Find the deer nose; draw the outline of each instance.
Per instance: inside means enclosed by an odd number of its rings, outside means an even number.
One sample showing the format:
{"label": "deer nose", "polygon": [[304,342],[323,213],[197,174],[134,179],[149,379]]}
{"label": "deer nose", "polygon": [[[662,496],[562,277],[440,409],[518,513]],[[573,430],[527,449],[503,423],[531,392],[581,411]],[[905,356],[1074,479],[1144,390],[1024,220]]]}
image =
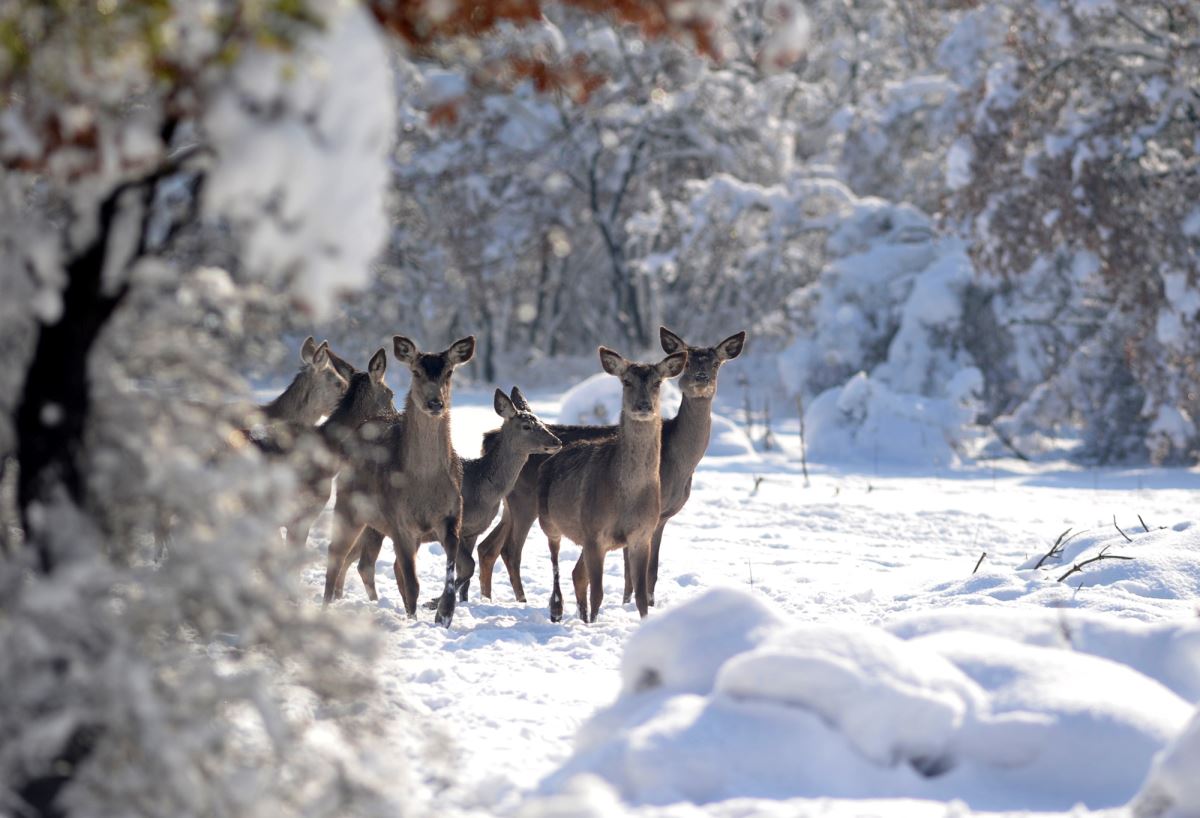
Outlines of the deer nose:
{"label": "deer nose", "polygon": [[695,375],[695,381],[706,383],[710,380],[710,375],[705,372],[700,372]]}
{"label": "deer nose", "polygon": [[635,410],[639,412],[650,412],[652,409],[651,403],[648,401],[639,401],[635,406]]}
{"label": "deer nose", "polygon": [[441,412],[444,408],[444,404],[442,400],[438,399],[432,399],[427,402],[427,407],[430,412],[437,413]]}

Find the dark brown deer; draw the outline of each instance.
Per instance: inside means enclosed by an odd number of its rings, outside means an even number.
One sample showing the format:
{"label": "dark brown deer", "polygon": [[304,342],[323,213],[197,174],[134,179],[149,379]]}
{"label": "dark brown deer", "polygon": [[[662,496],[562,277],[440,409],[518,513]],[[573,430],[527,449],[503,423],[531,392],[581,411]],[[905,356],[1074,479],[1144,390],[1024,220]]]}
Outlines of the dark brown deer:
{"label": "dark brown deer", "polygon": [[[741,355],[746,338],[744,330],[711,347],[688,346],[677,335],[662,326],[659,338],[665,352],[688,351],[688,361],[680,382],[683,400],[678,416],[664,421],[660,474],[662,498],[662,517],[652,540],[650,563],[649,604],[653,606],[663,528],[668,520],[681,510],[690,495],[692,475],[707,446],[711,430],[711,410],[721,364]],[[503,558],[517,600],[525,602],[520,573],[522,551],[529,531],[537,516],[537,470],[546,457],[534,455],[528,461],[512,491],[506,497],[501,521],[480,544],[478,550],[481,595],[490,598],[493,568],[497,558]],[[604,439],[616,433],[613,426],[568,426],[551,424],[548,428],[567,445],[576,441]],[[632,590],[631,581],[627,578],[624,601],[629,602]]]}
{"label": "dark brown deer", "polygon": [[458,340],[445,351],[434,354],[421,353],[414,342],[401,336],[393,337],[395,357],[410,368],[412,379],[402,416],[387,423],[368,422],[359,435],[372,444],[350,467],[341,472],[328,560],[324,598],[327,605],[334,598],[338,575],[362,532],[369,527],[392,538],[396,553],[395,574],[407,614],[415,618],[419,586],[414,559],[421,541],[438,540],[446,553],[446,575],[435,621],[449,627],[455,607],[455,562],[458,557],[463,509],[462,487],[463,467],[451,443],[449,415],[452,371],[472,358],[476,344],[473,336]]}
{"label": "dark brown deer", "polygon": [[629,552],[638,611],[643,618],[648,612],[647,571],[651,539],[660,517],[660,456],[662,440],[660,389],[663,380],[682,374],[688,354],[684,351],[675,352],[656,364],[631,363],[612,350],[600,346],[599,353],[604,370],[622,380],[622,412],[615,436],[603,440],[575,442],[550,458],[540,467],[538,477],[538,520],[548,540],[553,570],[553,591],[550,604],[552,621],[561,621],[563,609],[558,560],[561,539],[564,535],[581,546],[582,552],[572,573],[579,615],[584,622],[594,622],[603,597],[603,565],[606,552],[623,547]]}
{"label": "dark brown deer", "polygon": [[[477,539],[491,524],[505,495],[511,490],[528,457],[532,454],[551,454],[561,449],[561,443],[532,412],[520,389],[513,387],[508,397],[498,388],[494,395],[494,409],[504,422],[496,434],[486,438],[482,457],[463,461],[463,512],[458,560],[456,564],[456,582],[460,601],[466,602],[468,581],[475,567],[471,555]],[[372,602],[378,598],[375,583],[375,566],[384,536],[375,529],[367,529],[360,535],[357,545],[344,561],[335,586],[335,597],[342,598],[345,574],[357,551],[361,551],[357,570]],[[427,608],[437,607],[437,599],[426,603]]]}

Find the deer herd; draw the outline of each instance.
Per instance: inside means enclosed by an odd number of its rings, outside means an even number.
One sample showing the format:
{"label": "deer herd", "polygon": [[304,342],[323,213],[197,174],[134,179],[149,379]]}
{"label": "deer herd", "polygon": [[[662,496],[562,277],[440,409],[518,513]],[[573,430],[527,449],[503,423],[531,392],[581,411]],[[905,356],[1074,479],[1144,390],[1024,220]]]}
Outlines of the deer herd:
{"label": "deer herd", "polygon": [[[578,613],[583,622],[594,622],[603,598],[603,566],[607,552],[623,548],[625,565],[624,602],[634,601],[642,617],[653,604],[664,525],[688,502],[694,471],[707,449],[719,368],[742,352],[747,333],[740,332],[711,347],[690,346],[664,326],[659,335],[666,357],[656,363],[634,363],[607,347],[598,348],[601,367],[622,382],[622,410],[616,426],[545,425],[534,413],[518,388],[494,393],[494,408],[503,425],[484,435],[481,457],[463,460],[453,448],[450,431],[452,375],[475,354],[475,337],[461,338],[439,353],[422,352],[410,338],[393,336],[393,356],[412,373],[403,411],[397,411],[385,379],[388,355],[381,347],[361,372],[311,337],[301,347],[302,368],[284,393],[260,410],[270,434],[251,439],[267,454],[294,451],[294,442],[315,437],[319,456],[307,458],[300,470],[301,494],[294,514],[284,521],[289,544],[303,548],[311,525],[328,501],[335,476],[337,487],[324,593],[325,604],[342,597],[346,572],[354,559],[369,598],[376,600],[375,566],[385,535],[394,543],[396,580],[408,616],[416,616],[418,603],[417,552],[421,543],[439,541],[446,555],[445,578],[440,595],[426,606],[436,610],[435,622],[449,627],[457,601],[466,601],[476,562],[471,553],[504,502],[502,519],[478,545],[481,595],[491,598],[493,566],[502,557],[516,598],[526,601],[520,573],[523,544],[536,519],[547,537],[553,571],[550,619],[561,622],[563,608],[558,557],[564,535],[583,551],[571,573]],[[659,407],[662,381],[679,377],[682,402],[677,416],[664,421]]]}

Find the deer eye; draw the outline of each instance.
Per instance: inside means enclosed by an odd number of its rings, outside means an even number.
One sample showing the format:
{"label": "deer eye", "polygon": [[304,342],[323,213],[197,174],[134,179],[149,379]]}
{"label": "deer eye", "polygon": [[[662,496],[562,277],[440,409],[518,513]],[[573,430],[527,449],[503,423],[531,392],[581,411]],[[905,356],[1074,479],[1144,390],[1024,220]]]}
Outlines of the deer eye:
{"label": "deer eye", "polygon": [[525,431],[530,431],[532,428],[530,424],[526,423],[521,428]]}

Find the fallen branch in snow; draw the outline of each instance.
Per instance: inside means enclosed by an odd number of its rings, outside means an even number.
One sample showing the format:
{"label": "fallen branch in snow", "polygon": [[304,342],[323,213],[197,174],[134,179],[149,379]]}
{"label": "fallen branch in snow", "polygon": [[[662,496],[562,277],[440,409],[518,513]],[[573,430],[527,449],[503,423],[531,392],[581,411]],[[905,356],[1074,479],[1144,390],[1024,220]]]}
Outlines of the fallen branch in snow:
{"label": "fallen branch in snow", "polygon": [[1120,528],[1116,521],[1115,515],[1114,513],[1113,519],[1113,523],[1114,527],[1122,536],[1128,542],[1133,543],[1132,539]]}
{"label": "fallen branch in snow", "polygon": [[1074,573],[1081,571],[1083,567],[1091,563],[1106,559],[1129,560],[1135,559],[1129,556],[1115,555],[1108,555],[1106,552],[1110,546],[1105,546],[1098,555],[1078,563],[1075,563],[1071,569],[1058,578],[1058,582],[1062,582]]}
{"label": "fallen branch in snow", "polygon": [[978,570],[978,569],[987,555],[987,551],[981,552],[981,554],[972,572],[973,576]]}
{"label": "fallen branch in snow", "polygon": [[[1072,528],[1068,528],[1057,538],[1049,551],[1045,553],[1034,566],[1034,570],[1039,569],[1047,559],[1050,559],[1061,555],[1062,549],[1069,540],[1063,541],[1070,532]],[[1083,532],[1077,532],[1073,537]]]}
{"label": "fallen branch in snow", "polygon": [[1151,531],[1148,526],[1143,519],[1139,513],[1138,518],[1144,529],[1147,534]]}
{"label": "fallen branch in snow", "polygon": [[751,495],[752,496],[756,495],[759,488],[765,478],[760,475],[753,475],[754,485],[752,490]]}

